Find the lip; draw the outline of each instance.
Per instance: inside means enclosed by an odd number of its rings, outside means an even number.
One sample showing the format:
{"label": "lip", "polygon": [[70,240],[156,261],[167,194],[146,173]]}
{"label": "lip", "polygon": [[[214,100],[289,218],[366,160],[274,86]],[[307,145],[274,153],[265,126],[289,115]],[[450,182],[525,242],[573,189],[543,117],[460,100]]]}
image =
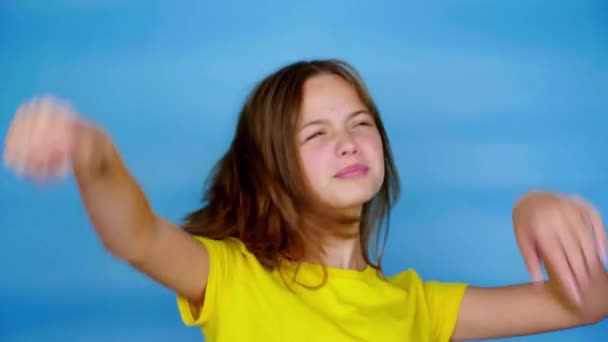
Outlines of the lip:
{"label": "lip", "polygon": [[367,174],[369,169],[368,167],[362,164],[352,164],[342,169],[337,173],[333,176],[336,178],[343,179],[355,178],[363,176]]}

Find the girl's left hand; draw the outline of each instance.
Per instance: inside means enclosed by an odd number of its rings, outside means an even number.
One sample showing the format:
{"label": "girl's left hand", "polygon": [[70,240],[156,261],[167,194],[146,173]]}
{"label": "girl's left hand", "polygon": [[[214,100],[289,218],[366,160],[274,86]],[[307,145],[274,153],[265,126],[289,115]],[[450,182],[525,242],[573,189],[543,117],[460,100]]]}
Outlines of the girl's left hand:
{"label": "girl's left hand", "polygon": [[534,282],[540,282],[544,280],[541,263],[546,267],[550,280],[557,283],[560,289],[564,290],[573,303],[579,308],[586,301],[590,291],[594,292],[598,287],[598,280],[602,288],[607,279],[605,266],[607,254],[607,244],[605,228],[600,215],[596,209],[581,198],[577,197],[545,192],[530,192],[518,201],[513,211],[513,220],[516,238],[528,270]]}

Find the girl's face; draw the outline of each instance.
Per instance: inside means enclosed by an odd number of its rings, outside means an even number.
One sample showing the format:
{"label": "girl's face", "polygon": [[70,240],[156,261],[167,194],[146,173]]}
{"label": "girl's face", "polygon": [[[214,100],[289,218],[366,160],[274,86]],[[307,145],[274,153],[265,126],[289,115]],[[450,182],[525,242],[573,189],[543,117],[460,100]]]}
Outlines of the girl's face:
{"label": "girl's face", "polygon": [[304,84],[302,105],[300,113],[300,122],[296,131],[296,142],[304,175],[313,192],[327,205],[336,209],[351,211],[360,211],[363,204],[369,200],[379,191],[384,179],[384,166],[382,141],[372,116],[353,88],[347,81],[336,75],[320,75],[308,79]]}

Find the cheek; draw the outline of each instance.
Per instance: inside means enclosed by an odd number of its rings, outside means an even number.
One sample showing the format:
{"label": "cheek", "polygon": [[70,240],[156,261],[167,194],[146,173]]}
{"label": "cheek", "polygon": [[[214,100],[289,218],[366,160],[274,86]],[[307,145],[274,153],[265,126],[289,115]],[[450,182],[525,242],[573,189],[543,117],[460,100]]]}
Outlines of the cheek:
{"label": "cheek", "polygon": [[379,134],[370,134],[364,138],[364,145],[366,148],[365,154],[375,163],[379,163],[380,162],[383,166],[383,162],[384,157],[383,152],[383,146],[382,141]]}
{"label": "cheek", "polygon": [[323,176],[328,165],[327,154],[322,148],[315,146],[311,146],[308,148],[306,148],[300,151],[300,156],[302,165],[302,169],[306,178],[310,184],[314,187],[318,183],[324,178]]}

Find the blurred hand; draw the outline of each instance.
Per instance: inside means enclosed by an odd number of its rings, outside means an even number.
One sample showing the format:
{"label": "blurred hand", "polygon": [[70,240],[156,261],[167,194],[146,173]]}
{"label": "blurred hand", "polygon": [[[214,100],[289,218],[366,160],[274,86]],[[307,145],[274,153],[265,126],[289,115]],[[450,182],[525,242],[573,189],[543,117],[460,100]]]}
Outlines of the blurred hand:
{"label": "blurred hand", "polygon": [[69,104],[52,97],[44,97],[33,99],[22,104],[16,112],[6,135],[3,157],[5,166],[19,176],[43,181],[61,178],[69,174],[75,165],[85,165],[93,160],[93,143],[96,129],[84,121]]}
{"label": "blurred hand", "polygon": [[607,247],[605,227],[597,210],[581,198],[542,192],[531,192],[522,198],[514,208],[513,215],[515,234],[524,259],[533,281],[540,282],[544,280],[541,263],[546,267],[550,281],[554,282],[570,302],[579,308],[583,305],[593,306],[595,310],[608,310],[608,303],[590,303],[597,297],[598,291],[608,291],[608,279],[605,267],[607,252]]}

